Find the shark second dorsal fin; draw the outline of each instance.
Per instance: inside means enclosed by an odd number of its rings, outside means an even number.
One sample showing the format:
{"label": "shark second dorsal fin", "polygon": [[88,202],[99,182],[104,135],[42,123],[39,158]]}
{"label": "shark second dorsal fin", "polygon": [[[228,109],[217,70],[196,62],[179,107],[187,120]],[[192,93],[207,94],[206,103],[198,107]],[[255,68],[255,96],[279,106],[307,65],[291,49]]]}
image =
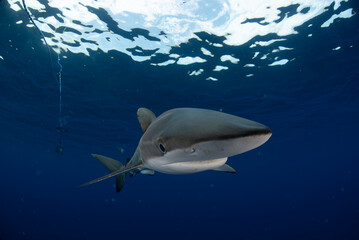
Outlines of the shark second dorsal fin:
{"label": "shark second dorsal fin", "polygon": [[146,131],[149,126],[156,118],[155,114],[150,110],[146,108],[139,108],[137,112],[137,114],[138,120],[141,126],[143,134]]}

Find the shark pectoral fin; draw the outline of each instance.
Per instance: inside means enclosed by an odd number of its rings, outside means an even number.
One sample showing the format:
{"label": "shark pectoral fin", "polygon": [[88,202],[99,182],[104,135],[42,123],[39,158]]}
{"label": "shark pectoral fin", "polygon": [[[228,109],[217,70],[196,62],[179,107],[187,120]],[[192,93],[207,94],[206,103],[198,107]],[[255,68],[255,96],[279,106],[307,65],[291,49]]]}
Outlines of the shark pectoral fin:
{"label": "shark pectoral fin", "polygon": [[236,170],[230,166],[226,164],[225,164],[220,167],[212,170],[216,171],[220,171],[230,173],[236,173]]}
{"label": "shark pectoral fin", "polygon": [[143,174],[149,175],[152,176],[154,175],[154,170],[150,169],[143,169],[143,171],[142,169],[140,173]]}
{"label": "shark pectoral fin", "polygon": [[139,108],[137,112],[137,114],[138,120],[141,126],[143,134],[147,129],[148,127],[156,118],[155,114],[150,110],[146,108]]}

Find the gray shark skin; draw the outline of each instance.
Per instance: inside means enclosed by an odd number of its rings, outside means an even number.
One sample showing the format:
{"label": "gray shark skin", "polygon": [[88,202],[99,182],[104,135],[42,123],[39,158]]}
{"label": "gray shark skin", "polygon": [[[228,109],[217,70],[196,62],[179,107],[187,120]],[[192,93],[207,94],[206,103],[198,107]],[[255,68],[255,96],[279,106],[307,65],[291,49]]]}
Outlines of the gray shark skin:
{"label": "gray shark skin", "polygon": [[272,136],[272,131],[266,126],[254,121],[221,112],[206,109],[190,108],[178,108],[167,111],[156,118],[155,114],[151,111],[145,108],[139,108],[137,114],[143,133],[136,150],[131,159],[124,165],[118,161],[101,155],[91,154],[105,165],[111,173],[102,177],[79,186],[81,187],[101,181],[108,178],[116,176],[116,191],[119,192],[122,188],[124,184],[126,174],[134,175],[139,172],[144,174],[153,175],[155,171],[161,172],[167,174],[186,174],[199,172],[209,170],[213,170],[234,173],[236,172],[233,168],[226,164],[228,157],[240,154],[258,147],[266,142]]}

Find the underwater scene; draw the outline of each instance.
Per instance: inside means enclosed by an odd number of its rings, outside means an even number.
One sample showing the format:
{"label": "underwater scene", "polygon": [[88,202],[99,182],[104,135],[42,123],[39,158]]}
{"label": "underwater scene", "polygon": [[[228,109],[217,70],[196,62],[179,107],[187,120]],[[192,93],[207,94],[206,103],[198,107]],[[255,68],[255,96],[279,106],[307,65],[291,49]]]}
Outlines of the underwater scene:
{"label": "underwater scene", "polygon": [[0,227],[0,240],[26,240],[171,239],[305,240],[318,239],[359,240],[359,35],[358,2],[354,0],[161,0],[72,0],[0,0]]}

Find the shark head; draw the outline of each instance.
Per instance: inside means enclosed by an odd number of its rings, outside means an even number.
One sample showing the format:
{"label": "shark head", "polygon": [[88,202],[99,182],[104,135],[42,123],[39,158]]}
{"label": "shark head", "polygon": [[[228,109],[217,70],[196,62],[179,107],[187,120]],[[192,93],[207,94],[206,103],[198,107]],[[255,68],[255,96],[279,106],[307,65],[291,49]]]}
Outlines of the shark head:
{"label": "shark head", "polygon": [[144,166],[160,172],[175,174],[190,173],[213,169],[217,168],[225,164],[227,158],[253,149],[265,143],[270,137],[272,133],[268,127],[260,123],[221,112],[206,109],[186,108],[178,108],[167,111],[151,122],[142,137],[139,143],[139,149]]}

